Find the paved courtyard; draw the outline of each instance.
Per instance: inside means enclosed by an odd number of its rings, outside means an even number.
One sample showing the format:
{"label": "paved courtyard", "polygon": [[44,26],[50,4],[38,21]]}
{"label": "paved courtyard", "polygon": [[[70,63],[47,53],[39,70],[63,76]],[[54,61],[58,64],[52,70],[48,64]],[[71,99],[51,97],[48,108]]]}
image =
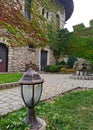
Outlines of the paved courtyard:
{"label": "paved courtyard", "polygon": [[[40,74],[41,76],[45,81],[43,86],[43,90],[41,100],[47,99],[58,95],[62,93],[66,92],[75,88],[81,87],[84,88],[93,88],[93,80],[78,80],[70,79],[69,76],[71,75],[61,74]],[[0,91],[0,115],[4,115],[8,113],[9,112],[11,112],[21,108],[25,105],[24,104],[21,97],[20,86],[15,88],[3,90]]]}

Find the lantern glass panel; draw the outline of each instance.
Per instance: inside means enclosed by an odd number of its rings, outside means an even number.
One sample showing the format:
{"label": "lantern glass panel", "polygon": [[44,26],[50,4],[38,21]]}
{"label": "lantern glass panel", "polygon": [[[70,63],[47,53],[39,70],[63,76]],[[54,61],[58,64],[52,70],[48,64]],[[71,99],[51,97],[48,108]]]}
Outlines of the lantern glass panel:
{"label": "lantern glass panel", "polygon": [[42,84],[36,84],[34,87],[34,105],[36,105],[38,103],[41,96],[42,90]]}
{"label": "lantern glass panel", "polygon": [[23,98],[27,106],[31,106],[32,104],[31,105],[32,101],[32,85],[23,85]]}

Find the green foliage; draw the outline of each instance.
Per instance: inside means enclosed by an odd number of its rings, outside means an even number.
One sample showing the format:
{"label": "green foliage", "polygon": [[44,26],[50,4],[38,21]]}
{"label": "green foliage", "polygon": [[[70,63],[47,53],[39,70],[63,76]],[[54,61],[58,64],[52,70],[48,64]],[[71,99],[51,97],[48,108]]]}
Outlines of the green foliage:
{"label": "green foliage", "polygon": [[50,70],[49,68],[50,72],[58,72],[59,68],[59,66],[55,65],[50,66]]}
{"label": "green foliage", "polygon": [[72,55],[69,56],[67,63],[68,67],[73,68],[74,63],[77,59],[77,57],[76,56],[72,54]]}
{"label": "green foliage", "polygon": [[[84,58],[88,60],[93,64],[93,27],[91,24],[91,27],[89,28],[85,28],[83,24],[79,24],[79,25],[74,26],[74,32],[68,32],[68,30],[67,29],[63,29],[58,31],[56,36],[53,34],[55,39],[55,37],[56,37],[55,41],[52,45],[51,43],[51,49],[53,50],[55,58],[56,58],[56,62],[58,63],[58,61],[57,61],[61,54],[62,55],[69,55],[74,54],[78,57],[80,57]],[[93,20],[90,21],[91,23],[92,24]],[[52,36],[51,38],[53,39]]]}
{"label": "green foliage", "polygon": [[58,32],[52,33],[50,31],[51,45],[50,46],[53,51],[54,57],[55,55],[56,63],[58,63],[58,59],[60,56],[60,55],[64,54],[62,55],[66,54],[66,53],[68,50],[68,42],[70,38],[72,33],[69,33],[67,29],[61,29],[63,30],[58,30]]}
{"label": "green foliage", "polygon": [[91,20],[90,21],[90,26],[93,27],[93,19]]}
{"label": "green foliage", "polygon": [[[0,2],[1,12],[0,22],[4,23],[2,27],[2,23],[0,27],[2,29],[6,29],[7,31],[7,33],[3,34],[8,40],[9,44],[11,44],[11,46],[24,46],[29,44],[30,43],[36,44],[35,45],[35,47],[44,47],[52,40],[48,40],[51,38],[48,38],[48,21],[40,12],[40,8],[38,7],[44,7],[44,9],[50,12],[55,12],[53,13],[60,11],[60,13],[63,13],[64,8],[63,10],[61,3],[57,4],[58,1],[52,0],[54,1],[46,0],[38,0],[40,1],[32,0],[31,2],[31,6],[30,4],[29,6],[30,2],[24,1],[26,3],[22,4],[25,5],[25,10],[29,12],[29,16],[31,12],[31,19],[29,19],[29,20],[25,18],[23,13],[22,12],[22,5],[20,4],[20,0],[17,0],[16,3],[13,1],[10,2],[10,0],[6,1],[1,0]],[[50,31],[54,32],[55,24],[52,29],[54,29]],[[54,16],[53,17],[54,19]],[[7,25],[9,26],[6,26]]]}
{"label": "green foliage", "polygon": [[[16,27],[11,25],[11,24],[4,22],[0,21],[0,26],[2,26],[2,28],[6,28],[6,34],[7,32],[6,36],[8,36],[8,41],[11,45],[12,46],[16,46],[27,45],[32,41],[31,38],[27,37],[26,36],[24,32]],[[4,34],[4,38],[5,36],[5,35],[4,33],[2,36],[2,38]]]}
{"label": "green foliage", "polygon": [[20,79],[22,75],[21,73],[12,73],[10,74],[0,74],[0,84],[14,82],[18,82],[19,78]]}
{"label": "green foliage", "polygon": [[67,29],[61,29],[63,30],[59,30],[58,33],[58,43],[59,47],[58,45],[58,51],[62,54],[64,55],[67,51],[68,42],[71,36],[71,32],[70,34]]}
{"label": "green foliage", "polygon": [[42,8],[43,6],[45,10],[46,9],[50,11],[50,12],[54,12],[55,13],[59,11],[59,9],[62,14],[64,9],[62,6],[63,6],[61,2],[56,0],[57,1],[53,0],[49,1],[51,0],[48,0],[44,1],[46,0],[39,0],[39,2],[42,6]]}
{"label": "green foliage", "polygon": [[72,69],[68,68],[67,64],[61,64],[59,65],[49,65],[45,67],[45,71],[48,72],[52,72],[50,73],[57,72],[61,73],[60,72],[62,73],[67,73],[65,74],[69,73],[67,74],[71,73],[75,73],[76,71],[77,70],[70,68]]}
{"label": "green foliage", "polygon": [[74,54],[78,57],[82,57],[89,60],[91,59],[92,61],[93,57],[93,54],[92,56],[93,52],[93,38],[90,36],[84,36],[84,33],[83,35],[84,31],[82,34],[82,36],[80,32],[80,34],[76,33],[73,33],[72,38],[69,40],[68,47],[69,48],[67,54],[69,55],[70,54]]}
{"label": "green foliage", "polygon": [[8,30],[11,34],[15,34],[14,35],[18,32],[16,28],[6,23],[5,23],[7,26],[7,32]]}
{"label": "green foliage", "polygon": [[[92,130],[93,128],[93,90],[86,90],[88,91],[84,91],[72,92],[67,94],[63,96],[63,95],[54,99],[46,101],[40,102],[38,106],[35,108],[36,112],[36,115],[41,118],[45,120],[47,125],[47,130]],[[30,125],[25,125],[23,121],[26,116],[27,112],[27,109],[24,108],[20,110],[12,113],[10,113],[3,117],[0,116],[0,130],[28,130],[30,129]]]}
{"label": "green foliage", "polygon": [[57,64],[61,65],[66,65],[66,63],[63,59],[62,61]]}
{"label": "green foliage", "polygon": [[77,32],[83,29],[85,29],[85,27],[83,23],[73,26],[75,32]]}
{"label": "green foliage", "polygon": [[17,112],[13,113],[7,115],[7,120],[6,117],[1,117],[0,115],[0,130],[29,130],[29,128],[30,126],[24,123],[23,124],[23,119],[25,115],[26,117],[26,109],[22,109],[22,111],[19,111],[16,113]]}
{"label": "green foliage", "polygon": [[48,65],[50,66],[46,66],[45,69],[46,72],[58,72],[62,66],[60,65]]}
{"label": "green foliage", "polygon": [[76,70],[72,68],[61,68],[60,71],[62,73],[69,74],[76,73]]}
{"label": "green foliage", "polygon": [[56,60],[56,62],[60,54],[60,52],[58,52],[58,37],[57,36],[58,34],[55,27],[55,22],[53,18],[48,27],[48,37],[50,45],[50,47],[53,51],[53,53],[55,57]]}
{"label": "green foliage", "polygon": [[45,71],[48,72],[50,71],[50,65],[48,65],[45,67]]}
{"label": "green foliage", "polygon": [[[68,40],[64,40],[64,43],[62,40],[62,45],[64,50],[61,50],[62,54],[69,55],[74,54],[78,57],[80,57],[84,58],[88,60],[92,63],[93,63],[93,27],[87,28],[83,28],[83,24],[81,28],[80,26],[81,29],[75,29],[78,31],[75,31],[71,33],[69,32],[64,34],[63,39],[67,39],[68,37]],[[76,26],[77,28],[79,27],[77,26]]]}

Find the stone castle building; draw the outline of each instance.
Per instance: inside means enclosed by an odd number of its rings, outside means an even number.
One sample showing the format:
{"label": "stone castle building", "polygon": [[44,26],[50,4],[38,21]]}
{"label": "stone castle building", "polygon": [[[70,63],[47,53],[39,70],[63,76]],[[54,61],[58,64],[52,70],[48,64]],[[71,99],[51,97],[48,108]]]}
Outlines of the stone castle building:
{"label": "stone castle building", "polygon": [[[2,35],[5,30],[5,29],[0,28],[0,72],[16,72],[25,71],[26,67],[30,64],[33,64],[33,66],[40,70],[43,70],[46,65],[50,65],[55,63],[55,59],[52,52],[49,47],[41,48],[33,48],[33,47],[29,45],[30,46],[25,46],[19,47],[21,46],[13,47],[7,42],[7,38],[2,36]],[[71,0],[56,0],[58,5],[60,2],[61,4],[61,8],[62,6],[63,10],[61,13],[60,11],[56,12],[56,14],[53,12],[49,12],[41,6],[39,7],[40,9],[40,14],[43,15],[50,23],[52,15],[56,16],[55,17],[55,24],[56,28],[60,27],[62,29],[64,27],[65,21],[67,21],[70,17],[73,11],[73,1]],[[30,15],[28,11],[27,11],[25,6],[24,6],[25,1],[24,0],[20,0],[20,2],[22,6],[22,13],[24,13],[24,17],[26,17],[28,21],[30,17]],[[31,2],[30,0],[26,0],[28,4],[30,2]],[[15,1],[17,0],[13,0]],[[60,19],[60,23],[59,21]]]}

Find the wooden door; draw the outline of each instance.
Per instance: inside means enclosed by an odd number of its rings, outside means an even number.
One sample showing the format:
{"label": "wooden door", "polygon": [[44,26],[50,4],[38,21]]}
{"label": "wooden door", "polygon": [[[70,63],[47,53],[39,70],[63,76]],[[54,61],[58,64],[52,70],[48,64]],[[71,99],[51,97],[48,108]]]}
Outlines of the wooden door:
{"label": "wooden door", "polygon": [[1,45],[0,46],[0,72],[6,72],[7,70],[7,48],[5,46]]}
{"label": "wooden door", "polygon": [[41,70],[44,70],[46,65],[47,65],[47,51],[42,50],[41,53]]}

